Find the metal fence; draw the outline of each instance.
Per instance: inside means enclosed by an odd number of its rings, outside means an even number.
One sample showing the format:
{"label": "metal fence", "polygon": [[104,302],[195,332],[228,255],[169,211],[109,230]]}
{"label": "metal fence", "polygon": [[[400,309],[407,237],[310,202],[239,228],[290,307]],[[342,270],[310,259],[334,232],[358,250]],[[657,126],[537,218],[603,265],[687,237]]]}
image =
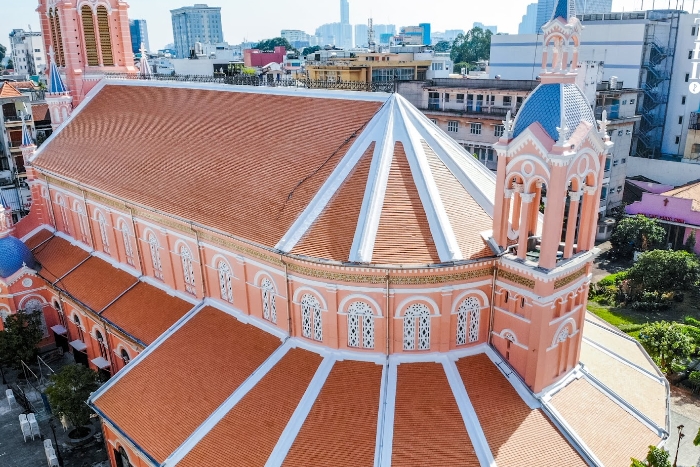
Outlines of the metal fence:
{"label": "metal fence", "polygon": [[200,83],[214,83],[238,86],[283,87],[288,87],[314,89],[328,89],[373,92],[384,92],[391,93],[395,92],[395,82],[375,82],[320,80],[287,78],[277,79],[271,76],[264,77],[254,76],[214,76],[192,75],[160,75],[156,74],[144,77],[137,74],[115,73],[105,74],[105,78],[110,79],[187,82]]}

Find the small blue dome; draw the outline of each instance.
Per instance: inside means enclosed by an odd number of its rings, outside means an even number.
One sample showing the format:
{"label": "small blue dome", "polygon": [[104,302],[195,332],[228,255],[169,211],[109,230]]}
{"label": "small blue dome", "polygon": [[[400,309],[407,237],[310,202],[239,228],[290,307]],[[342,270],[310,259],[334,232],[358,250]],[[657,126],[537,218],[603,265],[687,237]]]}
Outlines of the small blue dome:
{"label": "small blue dome", "polygon": [[539,85],[527,99],[520,110],[515,120],[513,130],[513,137],[517,137],[534,122],[538,122],[549,136],[556,142],[559,138],[557,128],[564,126],[568,128],[566,138],[570,137],[582,121],[590,122],[595,128],[596,123],[594,115],[590,105],[580,89],[576,84],[549,83]]}
{"label": "small blue dome", "polygon": [[37,263],[33,255],[26,245],[15,237],[9,236],[4,238],[0,238],[0,277],[6,278],[20,270],[25,263],[28,268],[37,269]]}

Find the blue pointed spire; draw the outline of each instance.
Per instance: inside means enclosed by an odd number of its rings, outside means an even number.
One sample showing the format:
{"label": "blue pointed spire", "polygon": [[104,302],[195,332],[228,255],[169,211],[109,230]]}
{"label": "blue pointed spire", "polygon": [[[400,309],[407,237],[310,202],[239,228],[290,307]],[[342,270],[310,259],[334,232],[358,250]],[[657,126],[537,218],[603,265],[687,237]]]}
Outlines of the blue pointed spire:
{"label": "blue pointed spire", "polygon": [[54,56],[53,48],[50,48],[49,53],[50,61],[49,88],[49,93],[55,94],[62,93],[66,93],[67,89],[61,78],[58,68],[55,61]]}
{"label": "blue pointed spire", "polygon": [[573,0],[556,0],[555,7],[552,20],[560,17],[567,20],[576,13],[572,9]]}
{"label": "blue pointed spire", "polygon": [[34,145],[34,144],[29,128],[26,123],[26,121],[23,117],[22,141],[22,146],[29,146]]}

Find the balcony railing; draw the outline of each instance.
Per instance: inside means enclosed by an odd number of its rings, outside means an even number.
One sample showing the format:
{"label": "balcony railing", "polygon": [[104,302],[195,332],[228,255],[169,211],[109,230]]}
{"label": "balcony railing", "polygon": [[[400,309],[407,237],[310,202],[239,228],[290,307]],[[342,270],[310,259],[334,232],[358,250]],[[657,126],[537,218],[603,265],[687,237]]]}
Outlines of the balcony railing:
{"label": "balcony railing", "polygon": [[519,107],[514,108],[510,107],[498,107],[494,106],[490,107],[484,107],[477,105],[475,109],[469,102],[466,107],[460,108],[449,108],[441,107],[440,99],[434,98],[430,98],[429,100],[427,109],[422,110],[438,111],[442,111],[450,113],[456,113],[474,115],[479,115],[506,116],[508,111],[511,111],[511,115],[515,116]]}

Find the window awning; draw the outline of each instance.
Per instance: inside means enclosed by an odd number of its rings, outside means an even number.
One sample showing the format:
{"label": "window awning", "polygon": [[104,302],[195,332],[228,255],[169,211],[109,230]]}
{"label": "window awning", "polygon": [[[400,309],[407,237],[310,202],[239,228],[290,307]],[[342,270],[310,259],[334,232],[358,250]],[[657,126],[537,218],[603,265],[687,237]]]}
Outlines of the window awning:
{"label": "window awning", "polygon": [[51,330],[60,335],[65,335],[67,334],[67,330],[64,326],[60,325],[55,325],[51,327]]}
{"label": "window awning", "polygon": [[105,369],[110,367],[110,362],[101,356],[91,360],[91,362],[101,369]]}
{"label": "window awning", "polygon": [[79,340],[74,340],[69,343],[69,345],[73,347],[76,350],[81,351],[85,351],[87,348],[87,346],[83,341]]}

